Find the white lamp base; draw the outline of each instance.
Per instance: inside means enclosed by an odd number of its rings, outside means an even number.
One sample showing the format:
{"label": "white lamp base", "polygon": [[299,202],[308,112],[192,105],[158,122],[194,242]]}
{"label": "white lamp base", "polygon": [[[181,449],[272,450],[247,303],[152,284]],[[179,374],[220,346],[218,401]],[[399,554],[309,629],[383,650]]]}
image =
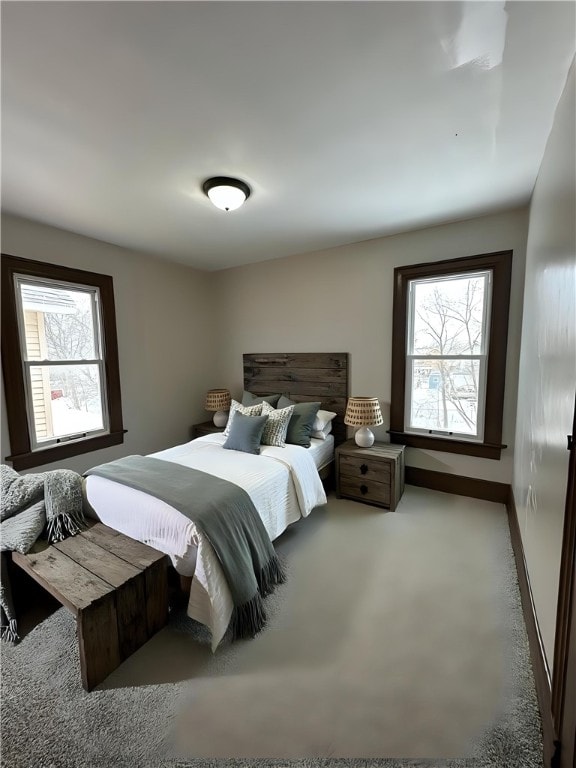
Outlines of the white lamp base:
{"label": "white lamp base", "polygon": [[364,426],[359,428],[356,432],[354,437],[356,444],[360,447],[371,447],[374,443],[374,435],[370,429],[366,426]]}
{"label": "white lamp base", "polygon": [[220,427],[225,427],[227,423],[228,419],[228,412],[224,411],[215,411],[213,418],[213,422],[215,426]]}

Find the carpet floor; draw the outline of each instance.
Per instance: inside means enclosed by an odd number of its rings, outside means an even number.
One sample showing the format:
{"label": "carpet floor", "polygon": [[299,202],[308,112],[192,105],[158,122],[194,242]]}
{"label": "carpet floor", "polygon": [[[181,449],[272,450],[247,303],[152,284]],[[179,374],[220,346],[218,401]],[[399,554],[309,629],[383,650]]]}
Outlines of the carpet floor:
{"label": "carpet floor", "polygon": [[217,766],[285,765],[313,768],[336,765],[364,767],[428,766],[542,768],[542,747],[538,709],[505,510],[501,505],[408,487],[395,513],[331,497],[328,505],[290,528],[276,544],[288,567],[289,580],[266,601],[270,624],[256,639],[210,651],[207,633],[182,613],[174,613],[169,624],[89,695],[81,687],[73,617],[61,608],[32,629],[17,647],[2,647],[2,766],[15,766]]}

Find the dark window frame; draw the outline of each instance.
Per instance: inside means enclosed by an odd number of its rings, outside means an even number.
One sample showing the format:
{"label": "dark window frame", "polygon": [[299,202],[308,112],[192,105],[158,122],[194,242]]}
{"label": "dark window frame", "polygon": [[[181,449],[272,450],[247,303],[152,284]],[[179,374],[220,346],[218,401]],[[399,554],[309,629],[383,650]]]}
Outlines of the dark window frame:
{"label": "dark window frame", "polygon": [[[11,454],[5,457],[17,471],[46,464],[123,443],[125,431],[123,427],[115,309],[112,277],[96,273],[13,256],[8,254],[2,254],[1,278],[2,316],[2,363]],[[67,442],[61,445],[32,451],[28,422],[23,361],[18,330],[17,309],[14,287],[14,274],[26,275],[31,278],[42,278],[97,287],[100,292],[102,312],[102,336],[104,347],[109,433]]]}
{"label": "dark window frame", "polygon": [[[469,455],[499,460],[502,449],[508,447],[502,444],[502,432],[511,276],[513,251],[509,250],[395,268],[394,276],[392,355],[392,386],[391,391],[390,432],[391,442],[419,448]],[[482,442],[476,442],[405,432],[406,357],[408,324],[408,285],[410,280],[437,277],[476,271],[481,269],[491,269],[493,274],[492,295],[491,303],[484,428],[484,438]]]}

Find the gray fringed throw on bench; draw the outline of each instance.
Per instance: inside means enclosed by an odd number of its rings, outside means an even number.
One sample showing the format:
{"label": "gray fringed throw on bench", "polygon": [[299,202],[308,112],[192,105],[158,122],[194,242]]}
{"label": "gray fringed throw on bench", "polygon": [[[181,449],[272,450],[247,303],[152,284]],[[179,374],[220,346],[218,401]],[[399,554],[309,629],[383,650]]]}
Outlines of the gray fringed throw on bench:
{"label": "gray fringed throw on bench", "polygon": [[8,465],[0,465],[0,638],[10,642],[18,642],[17,623],[8,568],[9,551],[16,551],[26,554],[46,528],[46,535],[50,543],[60,541],[69,535],[76,535],[84,526],[83,506],[81,489],[82,479],[78,473],[65,469],[25,475],[20,475]]}
{"label": "gray fringed throw on bench", "polygon": [[151,457],[130,456],[91,469],[86,474],[94,474],[145,492],[169,504],[190,519],[208,540],[216,552],[232,596],[234,607],[231,621],[232,639],[252,637],[264,627],[266,617],[261,598],[273,591],[274,587],[285,580],[284,573],[263,523],[247,492],[235,484],[201,471]]}

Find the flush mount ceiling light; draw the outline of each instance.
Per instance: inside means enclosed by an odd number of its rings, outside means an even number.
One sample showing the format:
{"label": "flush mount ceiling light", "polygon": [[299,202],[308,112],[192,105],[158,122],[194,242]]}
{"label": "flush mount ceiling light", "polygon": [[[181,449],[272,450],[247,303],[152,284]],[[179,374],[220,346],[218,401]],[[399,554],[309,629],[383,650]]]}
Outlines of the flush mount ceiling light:
{"label": "flush mount ceiling light", "polygon": [[202,188],[204,192],[215,206],[226,211],[230,211],[239,208],[251,194],[250,187],[244,182],[235,178],[225,177],[212,177],[203,182]]}

